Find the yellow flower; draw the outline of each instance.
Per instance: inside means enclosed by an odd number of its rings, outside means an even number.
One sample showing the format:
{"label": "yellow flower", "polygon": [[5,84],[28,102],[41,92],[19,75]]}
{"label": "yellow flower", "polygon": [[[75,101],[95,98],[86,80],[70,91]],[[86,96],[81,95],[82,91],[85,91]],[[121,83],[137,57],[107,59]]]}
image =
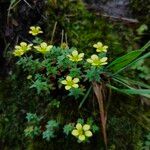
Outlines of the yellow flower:
{"label": "yellow flower", "polygon": [[39,35],[37,34],[43,33],[43,32],[39,26],[31,26],[30,29],[29,34],[32,34],[34,36]]}
{"label": "yellow flower", "polygon": [[63,49],[68,49],[69,48],[67,43],[64,42],[59,46]]}
{"label": "yellow flower", "polygon": [[68,55],[69,59],[70,60],[76,62],[83,60],[84,54],[85,53],[82,53],[78,54],[78,51],[74,50],[71,55]]}
{"label": "yellow flower", "polygon": [[23,55],[24,53],[24,51],[20,50],[15,50],[13,53],[14,56],[18,56],[19,57]]}
{"label": "yellow flower", "polygon": [[25,42],[21,42],[20,45],[16,45],[15,48],[15,49],[13,53],[15,56],[21,56],[26,52],[30,50],[33,44],[28,44]]}
{"label": "yellow flower", "polygon": [[72,88],[77,88],[80,86],[77,84],[79,81],[79,79],[77,78],[72,79],[72,77],[71,76],[67,76],[66,78],[67,79],[60,82],[65,85],[66,85],[65,88],[66,90],[70,90]]}
{"label": "yellow flower", "polygon": [[93,135],[91,131],[90,130],[90,125],[86,124],[82,126],[80,123],[77,123],[75,128],[72,132],[72,135],[79,139],[80,142],[81,140],[81,142],[86,140],[88,138],[92,136]]}
{"label": "yellow flower", "polygon": [[93,45],[94,48],[96,48],[96,51],[99,52],[107,52],[108,46],[107,45],[103,45],[101,42],[97,42],[99,43]]}
{"label": "yellow flower", "polygon": [[43,54],[47,53],[48,52],[52,49],[53,46],[51,45],[47,45],[47,43],[43,42],[38,46],[34,46],[35,49],[39,52]]}
{"label": "yellow flower", "polygon": [[27,133],[33,132],[34,128],[33,126],[28,126],[30,127],[27,127],[24,131]]}
{"label": "yellow flower", "polygon": [[107,64],[107,57],[100,58],[96,55],[95,54],[91,56],[91,58],[87,59],[87,62],[92,64],[90,65],[97,66],[101,66]]}
{"label": "yellow flower", "polygon": [[27,78],[28,80],[32,79],[32,75],[28,75]]}

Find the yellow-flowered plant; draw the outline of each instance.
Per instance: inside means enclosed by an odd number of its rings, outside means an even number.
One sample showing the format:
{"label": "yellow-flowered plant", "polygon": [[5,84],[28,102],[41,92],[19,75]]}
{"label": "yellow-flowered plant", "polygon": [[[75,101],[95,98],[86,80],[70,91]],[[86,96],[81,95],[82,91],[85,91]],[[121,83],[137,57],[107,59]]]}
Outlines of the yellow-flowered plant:
{"label": "yellow-flowered plant", "polygon": [[79,54],[77,50],[74,50],[71,55],[68,55],[69,59],[70,60],[74,62],[77,62],[83,60],[84,54],[85,53],[81,53]]}
{"label": "yellow-flowered plant", "polygon": [[97,66],[102,66],[107,64],[107,57],[100,58],[96,55],[94,54],[90,57],[92,58],[87,59],[87,62],[90,63],[92,64],[90,65]]}
{"label": "yellow-flowered plant", "polygon": [[82,142],[85,141],[85,140],[93,135],[91,131],[90,130],[91,126],[90,128],[90,125],[86,124],[82,126],[82,124],[78,123],[77,123],[75,127],[72,131],[72,135],[76,137],[77,139],[78,137],[78,140]]}
{"label": "yellow-flowered plant", "polygon": [[46,54],[48,52],[52,49],[53,45],[47,45],[47,43],[43,42],[38,46],[34,46],[35,49],[39,52],[43,54]]}
{"label": "yellow-flowered plant", "polygon": [[74,78],[74,80],[71,76],[67,76],[66,78],[67,79],[60,82],[65,85],[66,85],[65,88],[66,90],[70,90],[72,88],[77,88],[80,86],[78,85],[79,79],[78,78]]}
{"label": "yellow-flowered plant", "polygon": [[31,35],[35,36],[39,34],[44,32],[43,31],[42,32],[41,27],[37,26],[31,26],[30,29],[29,34],[33,34]]}
{"label": "yellow-flowered plant", "polygon": [[107,45],[103,45],[101,42],[97,42],[99,43],[93,45],[94,48],[96,48],[96,51],[99,52],[107,52],[108,46]]}
{"label": "yellow-flowered plant", "polygon": [[30,50],[33,44],[28,44],[25,42],[21,42],[20,45],[16,45],[15,48],[14,53],[13,51],[14,56],[18,56],[19,57],[23,55],[25,53]]}

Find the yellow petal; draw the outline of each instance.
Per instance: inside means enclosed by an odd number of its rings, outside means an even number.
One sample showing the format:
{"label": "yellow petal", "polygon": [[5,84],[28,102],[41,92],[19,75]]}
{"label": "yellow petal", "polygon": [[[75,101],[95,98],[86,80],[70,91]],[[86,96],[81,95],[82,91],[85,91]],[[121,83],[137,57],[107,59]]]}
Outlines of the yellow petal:
{"label": "yellow petal", "polygon": [[85,136],[90,137],[93,135],[91,131],[85,131]]}
{"label": "yellow petal", "polygon": [[34,45],[32,44],[27,45],[30,47],[31,47]]}
{"label": "yellow petal", "polygon": [[76,50],[75,49],[72,53],[73,56],[77,56],[78,55],[78,51]]}
{"label": "yellow petal", "polygon": [[78,129],[77,131],[76,129],[72,131],[72,135],[77,136],[79,135]]}
{"label": "yellow petal", "polygon": [[98,56],[94,54],[91,56],[92,61],[93,60],[98,59]]}
{"label": "yellow petal", "polygon": [[41,30],[41,29],[38,25],[36,28],[37,30]]}
{"label": "yellow petal", "polygon": [[106,62],[108,58],[106,57],[104,57],[99,60],[102,62]]}
{"label": "yellow petal", "polygon": [[68,81],[64,80],[62,81],[61,82],[61,83],[66,85],[68,83],[66,82]]}
{"label": "yellow petal", "polygon": [[79,78],[74,78],[73,81],[74,83],[78,83],[79,82]]}
{"label": "yellow petal", "polygon": [[84,141],[85,140],[85,136],[83,135],[79,135],[78,139],[81,141]]}
{"label": "yellow petal", "polygon": [[83,126],[83,130],[86,131],[90,129],[90,125],[86,124]]}
{"label": "yellow petal", "polygon": [[80,86],[78,84],[74,84],[72,85],[74,88],[78,88]]}
{"label": "yellow petal", "polygon": [[108,49],[108,46],[106,45],[102,48],[107,49]]}
{"label": "yellow petal", "polygon": [[39,49],[39,46],[34,46],[35,49]]}
{"label": "yellow petal", "polygon": [[98,42],[97,44],[98,46],[102,46],[103,45],[102,42]]}
{"label": "yellow petal", "polygon": [[88,63],[92,63],[94,61],[91,59],[87,59],[87,61]]}
{"label": "yellow petal", "polygon": [[47,47],[47,43],[43,42],[40,44],[42,48],[43,48]]}
{"label": "yellow petal", "polygon": [[69,60],[74,61],[74,58],[71,56],[69,59]]}
{"label": "yellow petal", "polygon": [[67,57],[72,58],[72,56],[71,55],[67,55]]}
{"label": "yellow petal", "polygon": [[102,63],[99,65],[106,65],[108,63],[106,62]]}
{"label": "yellow petal", "polygon": [[33,30],[36,28],[33,26],[31,26],[30,29]]}
{"label": "yellow petal", "polygon": [[53,45],[49,45],[48,48],[49,50],[52,49]]}
{"label": "yellow petal", "polygon": [[94,66],[98,66],[100,64],[98,63],[93,62],[92,65]]}
{"label": "yellow petal", "polygon": [[72,77],[71,76],[67,76],[66,79],[68,81],[72,81]]}
{"label": "yellow petal", "polygon": [[84,53],[80,53],[79,56],[80,58],[84,57]]}
{"label": "yellow petal", "polygon": [[76,124],[76,129],[81,130],[82,129],[82,125],[79,123]]}
{"label": "yellow petal", "polygon": [[67,86],[69,85],[65,86],[66,91],[67,90],[70,90],[71,88],[71,86]]}
{"label": "yellow petal", "polygon": [[16,44],[15,49],[20,49],[21,47],[17,45]]}
{"label": "yellow petal", "polygon": [[27,46],[27,43],[23,42],[21,42],[20,45],[23,46]]}
{"label": "yellow petal", "polygon": [[96,48],[97,48],[97,44],[94,44],[93,47]]}

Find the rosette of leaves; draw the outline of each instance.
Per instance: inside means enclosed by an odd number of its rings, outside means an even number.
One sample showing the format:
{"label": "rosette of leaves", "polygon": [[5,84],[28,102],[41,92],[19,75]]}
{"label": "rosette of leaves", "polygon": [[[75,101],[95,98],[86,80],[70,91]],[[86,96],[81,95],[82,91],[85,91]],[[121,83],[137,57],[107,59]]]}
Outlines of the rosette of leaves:
{"label": "rosette of leaves", "polygon": [[57,131],[59,127],[59,123],[54,120],[51,120],[47,122],[46,129],[43,133],[43,139],[48,140],[46,141],[50,141],[52,138],[56,137],[56,131]]}
{"label": "rosette of leaves", "polygon": [[27,125],[28,124],[25,130],[24,131],[25,136],[33,139],[35,137],[39,135],[40,135],[41,131],[40,122],[42,118],[43,117],[39,117],[35,114],[29,113],[28,112],[26,117],[27,121]]}

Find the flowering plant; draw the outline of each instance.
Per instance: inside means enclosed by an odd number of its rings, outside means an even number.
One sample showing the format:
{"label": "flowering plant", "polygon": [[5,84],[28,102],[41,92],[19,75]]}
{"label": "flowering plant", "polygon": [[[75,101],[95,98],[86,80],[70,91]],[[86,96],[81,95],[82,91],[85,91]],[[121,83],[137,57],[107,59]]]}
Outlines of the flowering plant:
{"label": "flowering plant", "polygon": [[[94,51],[90,58],[87,54],[82,52],[82,50],[78,50],[78,52],[76,48],[71,48],[66,44],[65,49],[64,47],[52,45],[49,41],[38,40],[35,45],[34,39],[28,44],[24,42],[21,42],[20,45],[15,46],[15,50],[13,51],[13,55],[18,57],[17,65],[19,66],[25,77],[29,90],[34,93],[37,92],[39,99],[44,97],[49,98],[49,103],[51,104],[44,106],[47,107],[54,107],[53,100],[61,105],[64,103],[64,107],[68,107],[68,103],[72,102],[77,98],[76,104],[69,114],[76,113],[76,108],[77,106],[80,112],[82,107],[89,107],[86,100],[91,100],[90,96],[93,90],[98,103],[102,127],[101,130],[103,134],[105,145],[107,145],[106,123],[107,119],[107,107],[105,107],[106,100],[107,98],[109,103],[108,97],[106,96],[111,94],[108,89],[112,89],[122,93],[129,94],[139,95],[144,96],[148,98],[150,97],[150,93],[148,89],[145,89],[150,86],[144,84],[140,84],[142,89],[137,89],[137,82],[132,81],[118,74],[123,71],[137,61],[146,57],[150,55],[144,51],[150,46],[150,42],[146,44],[143,48],[139,50],[133,51],[123,56],[118,58],[112,62],[110,62],[109,57],[107,53],[109,47],[99,42],[93,45]],[[89,124],[85,124],[77,123],[75,127],[73,127],[72,134],[74,136],[81,142],[86,141],[92,136],[94,136]],[[33,28],[28,32],[35,36],[43,32],[40,27]],[[44,138],[50,139],[48,134],[52,133],[47,125],[47,131],[44,132]],[[33,133],[34,129],[32,126],[26,129],[27,134],[31,133],[36,135],[37,132]],[[119,88],[115,87],[114,84],[116,81],[118,85],[119,83]],[[125,89],[120,89],[121,84]],[[66,100],[67,104],[64,102]]]}

